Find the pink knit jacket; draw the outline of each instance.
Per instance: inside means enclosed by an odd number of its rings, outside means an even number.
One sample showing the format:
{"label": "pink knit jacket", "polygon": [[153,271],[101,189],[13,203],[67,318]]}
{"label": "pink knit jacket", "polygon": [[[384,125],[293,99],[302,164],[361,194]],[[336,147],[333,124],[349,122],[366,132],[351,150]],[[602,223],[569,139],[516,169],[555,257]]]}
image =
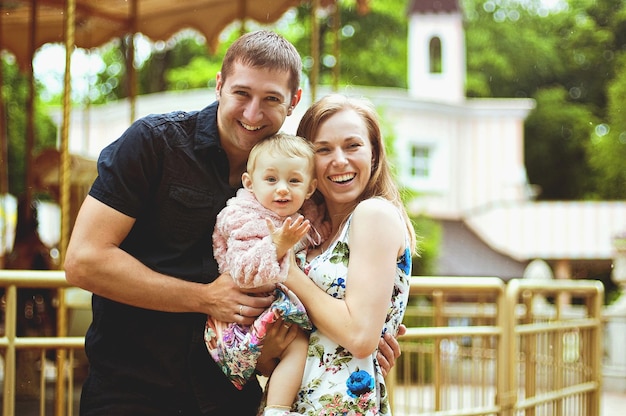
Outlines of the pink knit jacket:
{"label": "pink knit jacket", "polygon": [[[265,219],[269,217],[276,227],[280,227],[285,219],[263,207],[249,190],[243,188],[238,190],[236,196],[228,201],[226,207],[218,214],[213,235],[214,256],[218,263],[220,273],[229,272],[237,284],[242,288],[251,288],[266,284],[284,282],[287,276],[290,259],[289,253],[279,262]],[[306,241],[302,241],[293,248],[297,251],[305,247]],[[308,216],[314,213],[315,209],[307,209]]]}

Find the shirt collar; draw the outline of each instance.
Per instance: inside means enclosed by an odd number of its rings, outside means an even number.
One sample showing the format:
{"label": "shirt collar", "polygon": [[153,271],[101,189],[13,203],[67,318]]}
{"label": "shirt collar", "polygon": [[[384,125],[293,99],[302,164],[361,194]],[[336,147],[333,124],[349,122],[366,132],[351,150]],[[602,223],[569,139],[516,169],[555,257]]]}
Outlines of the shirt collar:
{"label": "shirt collar", "polygon": [[220,141],[217,120],[218,101],[216,101],[203,109],[198,113],[196,131],[195,144],[195,148],[199,149],[215,147],[220,147]]}

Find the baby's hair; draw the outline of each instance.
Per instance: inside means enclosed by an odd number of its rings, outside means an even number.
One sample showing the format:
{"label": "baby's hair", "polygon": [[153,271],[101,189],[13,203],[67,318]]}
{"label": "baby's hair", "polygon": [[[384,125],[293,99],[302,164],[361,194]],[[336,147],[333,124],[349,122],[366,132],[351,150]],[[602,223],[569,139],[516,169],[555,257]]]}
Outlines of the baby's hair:
{"label": "baby's hair", "polygon": [[306,159],[309,164],[309,171],[313,176],[314,172],[314,161],[315,151],[312,143],[305,139],[299,136],[279,132],[256,144],[250,152],[247,164],[247,172],[250,173],[254,171],[256,160],[259,154],[266,152],[276,156],[283,156],[287,158],[297,157]]}

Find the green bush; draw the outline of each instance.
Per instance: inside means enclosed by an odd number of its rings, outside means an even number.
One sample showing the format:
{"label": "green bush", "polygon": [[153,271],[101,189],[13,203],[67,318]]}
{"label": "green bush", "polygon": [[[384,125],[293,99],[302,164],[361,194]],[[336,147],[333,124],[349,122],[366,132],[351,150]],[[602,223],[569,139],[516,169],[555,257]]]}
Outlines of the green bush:
{"label": "green bush", "polygon": [[421,215],[413,218],[412,219],[418,240],[418,256],[413,258],[412,275],[417,276],[426,276],[436,274],[436,263],[439,253],[442,232],[440,224],[430,218]]}

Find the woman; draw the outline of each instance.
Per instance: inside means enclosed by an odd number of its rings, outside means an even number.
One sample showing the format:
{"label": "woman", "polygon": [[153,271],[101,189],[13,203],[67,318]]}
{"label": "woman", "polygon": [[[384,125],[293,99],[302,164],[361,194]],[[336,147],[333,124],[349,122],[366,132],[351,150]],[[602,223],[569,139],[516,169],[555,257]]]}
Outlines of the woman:
{"label": "woman", "polygon": [[390,410],[383,375],[376,357],[376,350],[381,334],[387,332],[395,335],[402,320],[408,297],[411,259],[415,246],[415,234],[393,179],[385,153],[377,114],[368,101],[333,94],[322,98],[308,109],[301,120],[297,134],[311,141],[315,149],[315,166],[318,183],[317,193],[323,196],[331,229],[330,237],[308,253],[304,272],[292,266],[285,284],[302,300],[316,329],[310,336],[308,357],[302,384],[291,411],[307,415],[390,415]]}

